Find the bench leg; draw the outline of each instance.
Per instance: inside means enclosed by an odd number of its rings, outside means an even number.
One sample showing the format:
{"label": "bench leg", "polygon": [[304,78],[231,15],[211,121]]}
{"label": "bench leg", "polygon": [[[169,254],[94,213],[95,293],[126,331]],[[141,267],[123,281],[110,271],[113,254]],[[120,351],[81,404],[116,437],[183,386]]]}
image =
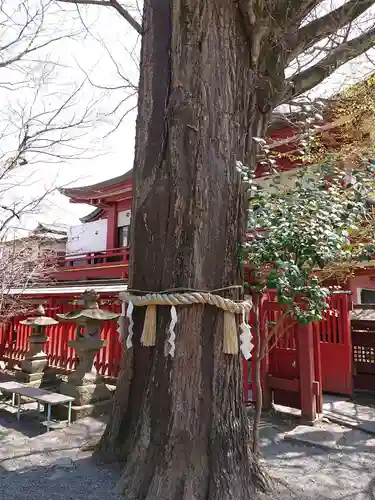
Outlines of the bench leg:
{"label": "bench leg", "polygon": [[15,401],[16,394],[14,393],[12,393],[12,406],[14,407],[16,406]]}
{"label": "bench leg", "polygon": [[72,405],[72,401],[69,402],[68,411],[68,425],[72,424],[71,423]]}
{"label": "bench leg", "polygon": [[51,404],[48,404],[47,415],[47,433],[50,429],[51,417]]}
{"label": "bench leg", "polygon": [[21,398],[20,394],[17,394],[17,420],[20,420]]}

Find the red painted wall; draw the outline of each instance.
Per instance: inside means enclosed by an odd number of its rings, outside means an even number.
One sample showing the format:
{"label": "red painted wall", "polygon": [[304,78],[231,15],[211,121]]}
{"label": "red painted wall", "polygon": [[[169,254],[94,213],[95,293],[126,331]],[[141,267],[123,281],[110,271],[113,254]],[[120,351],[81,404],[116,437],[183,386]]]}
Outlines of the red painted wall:
{"label": "red painted wall", "polygon": [[373,290],[375,290],[375,270],[373,275],[358,275],[354,277],[349,280],[349,286],[352,293],[352,298],[353,304],[358,304],[359,302],[358,298],[359,290],[363,288]]}

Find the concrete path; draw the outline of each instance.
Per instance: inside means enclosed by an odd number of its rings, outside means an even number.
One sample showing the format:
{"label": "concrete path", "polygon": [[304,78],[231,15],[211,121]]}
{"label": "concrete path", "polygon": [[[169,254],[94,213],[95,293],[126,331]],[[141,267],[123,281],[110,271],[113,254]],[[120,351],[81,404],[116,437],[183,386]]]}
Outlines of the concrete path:
{"label": "concrete path", "polygon": [[291,421],[282,425],[278,422],[263,422],[262,437],[262,453],[265,465],[269,470],[271,475],[275,480],[276,491],[271,498],[279,500],[375,500],[375,437],[356,428],[350,428],[324,422],[318,427],[296,426],[295,422]]}
{"label": "concrete path", "polygon": [[299,425],[290,431],[284,434],[284,440],[293,441],[302,444],[320,448],[327,451],[340,449],[344,444],[347,436],[350,432],[350,429],[331,423],[321,423],[313,427],[311,426]]}
{"label": "concrete path", "polygon": [[313,427],[310,426],[298,425],[284,435],[284,439],[301,443],[307,445],[318,447],[327,450],[333,450],[342,448],[352,443],[352,434],[351,430],[358,430],[375,437],[375,408],[358,404],[354,401],[338,396],[325,396],[323,407],[323,421]]}
{"label": "concrete path", "polygon": [[332,422],[353,428],[356,428],[368,433],[375,435],[375,408],[368,406],[361,405],[353,401],[337,396],[325,396],[323,407],[324,416]]}

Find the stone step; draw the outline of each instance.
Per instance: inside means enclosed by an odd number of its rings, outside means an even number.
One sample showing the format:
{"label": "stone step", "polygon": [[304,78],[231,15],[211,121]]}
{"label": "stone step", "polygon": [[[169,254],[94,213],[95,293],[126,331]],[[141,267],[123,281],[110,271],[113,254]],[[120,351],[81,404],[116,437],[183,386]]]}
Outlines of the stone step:
{"label": "stone step", "polygon": [[311,426],[300,425],[285,434],[283,439],[290,441],[309,446],[320,448],[328,451],[341,449],[343,445],[345,436],[350,430],[339,425],[333,424],[326,424],[322,423],[313,427]]}
{"label": "stone step", "polygon": [[356,402],[337,397],[333,397],[327,398],[326,396],[323,407],[324,416],[332,422],[350,428],[357,429],[372,435],[375,435],[375,409],[371,407],[357,404]]}
{"label": "stone step", "polygon": [[42,435],[34,437],[30,439],[30,444],[37,449],[43,449],[47,451],[50,449],[63,448],[68,445],[72,448],[79,448],[91,440],[100,438],[104,431],[106,426],[106,419],[97,419],[90,417],[86,417],[75,422],[69,426],[60,429],[56,429]]}

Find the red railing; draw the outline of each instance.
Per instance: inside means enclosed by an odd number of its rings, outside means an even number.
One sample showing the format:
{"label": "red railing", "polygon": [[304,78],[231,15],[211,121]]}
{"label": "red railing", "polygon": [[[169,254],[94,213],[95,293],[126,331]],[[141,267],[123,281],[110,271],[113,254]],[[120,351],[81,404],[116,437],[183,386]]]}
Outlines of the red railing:
{"label": "red railing", "polygon": [[[350,395],[352,391],[350,323],[350,310],[351,304],[349,292],[341,291],[333,291],[327,299],[330,309],[325,312],[321,321],[314,322],[311,326],[314,343],[314,368],[316,380],[322,381],[322,389],[328,392],[346,394]],[[290,318],[286,318],[280,323],[277,338],[270,342],[271,353],[264,358],[261,374],[262,379],[268,375],[288,381],[300,378],[302,367],[298,355],[298,345],[297,336],[300,329]],[[269,292],[262,299],[259,306],[260,333],[263,340],[267,329],[265,325],[269,322],[271,329],[280,317],[281,308],[275,301],[274,294]],[[244,378],[244,394],[246,403],[253,402],[256,396],[252,386],[254,378],[254,365],[253,359],[248,362],[243,360]],[[249,324],[254,325],[254,313],[250,312]],[[255,344],[255,338],[251,341]]]}
{"label": "red railing", "polygon": [[[48,366],[62,370],[70,371],[75,369],[77,360],[74,350],[68,345],[68,341],[74,339],[76,335],[75,331],[77,327],[72,323],[61,323],[46,328],[46,333],[49,338],[44,347],[44,352],[48,355]],[[31,333],[31,327],[19,324],[19,321],[25,318],[18,317],[12,319],[11,323],[0,326],[0,357],[6,361],[11,361],[20,362],[24,358],[28,348],[28,340]],[[122,353],[122,345],[119,340],[117,331],[118,325],[116,321],[102,323],[101,338],[107,341],[106,346],[100,350],[95,360],[95,366],[99,374],[105,376],[114,377],[118,376]],[[46,307],[46,313],[53,318],[58,311],[60,313],[72,310],[72,304],[67,302],[54,307]],[[106,309],[118,312],[120,311],[120,305],[116,303],[105,305]],[[16,334],[12,334],[12,330],[16,330]]]}
{"label": "red railing", "polygon": [[115,266],[121,264],[127,264],[129,259],[129,248],[117,248],[115,249],[105,250],[98,252],[94,252],[71,254],[62,255],[57,258],[58,265],[61,270],[65,268],[92,267],[107,265],[111,265]]}
{"label": "red railing", "polygon": [[[348,293],[342,292],[333,295],[328,299],[333,309],[332,314],[327,313],[322,321],[312,325],[314,346],[308,348],[314,350],[315,380],[319,381],[319,395],[322,388],[328,390],[332,384],[342,383],[346,379],[351,380],[351,345],[350,341],[349,298]],[[307,347],[301,344],[298,348],[298,343],[305,339],[303,334],[296,343],[298,329],[292,328],[278,341],[261,366],[262,380],[270,375],[274,383],[278,382],[277,391],[286,390],[287,386],[295,391],[302,383],[302,369],[306,363],[301,363],[301,355],[308,352]],[[46,328],[49,339],[44,346],[48,359],[49,366],[62,370],[70,371],[75,368],[77,360],[74,349],[68,346],[68,341],[75,338],[75,325],[71,323],[62,323]],[[118,377],[123,346],[118,337],[116,321],[102,324],[101,338],[107,340],[107,344],[98,354],[95,360],[95,365],[99,374],[111,377]],[[22,318],[13,318],[11,324],[0,326],[0,359],[18,361],[23,359],[28,349],[28,341],[32,327],[18,324]],[[73,309],[72,299],[63,298],[46,299],[45,309],[47,315],[54,317],[56,313],[67,312]],[[261,302],[260,312],[261,326],[266,321],[275,321],[278,306],[268,294]],[[243,361],[245,403],[254,399],[255,394],[251,395],[254,365],[251,361]],[[103,308],[119,312],[120,308],[118,297],[112,296],[107,298]],[[254,313],[250,312],[250,323],[254,322]],[[263,327],[260,334],[264,333]]]}

